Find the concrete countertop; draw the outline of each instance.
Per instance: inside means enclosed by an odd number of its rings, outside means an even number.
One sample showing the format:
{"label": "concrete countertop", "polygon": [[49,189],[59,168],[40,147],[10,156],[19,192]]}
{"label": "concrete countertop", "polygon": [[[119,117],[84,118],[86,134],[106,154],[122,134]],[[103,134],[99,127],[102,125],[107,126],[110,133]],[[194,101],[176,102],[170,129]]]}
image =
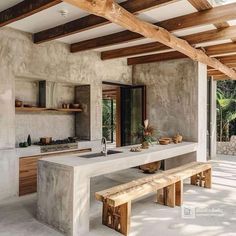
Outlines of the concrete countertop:
{"label": "concrete countertop", "polygon": [[[173,157],[197,151],[197,143],[193,142],[183,142],[179,144],[160,145],[158,144],[149,147],[149,149],[145,149],[140,152],[130,152],[130,148],[136,145],[123,147],[112,149],[113,150],[119,151],[123,152],[106,156],[96,157],[91,158],[81,157],[79,156],[86,155],[85,153],[77,154],[73,154],[57,157],[50,158],[50,157],[39,160],[42,161],[61,165],[71,167],[75,167],[93,165],[108,164],[108,162],[116,163],[119,165],[120,161],[123,160],[131,162],[136,161],[139,163],[138,157],[140,159],[140,163],[143,162],[144,157],[147,164],[148,163]],[[95,153],[96,152],[91,152],[87,154]]]}

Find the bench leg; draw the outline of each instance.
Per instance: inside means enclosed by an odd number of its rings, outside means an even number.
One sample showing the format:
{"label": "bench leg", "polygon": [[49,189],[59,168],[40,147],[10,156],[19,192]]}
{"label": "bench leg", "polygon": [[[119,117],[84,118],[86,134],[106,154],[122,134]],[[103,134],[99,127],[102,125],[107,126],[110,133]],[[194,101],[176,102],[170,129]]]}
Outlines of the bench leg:
{"label": "bench leg", "polygon": [[191,177],[191,185],[197,185],[198,181],[198,177],[197,174],[192,176]]}
{"label": "bench leg", "polygon": [[182,180],[175,183],[175,203],[177,206],[181,206],[183,203],[183,182]]}
{"label": "bench leg", "polygon": [[191,183],[192,185],[196,185],[200,187],[211,188],[211,169],[208,169],[208,170],[201,172],[198,174],[192,176],[191,179]]}
{"label": "bench leg", "polygon": [[131,207],[131,202],[126,203],[121,205],[117,207],[113,207],[104,202],[103,205],[103,209],[102,224],[103,224],[119,232],[124,235],[128,235],[130,228]]}
{"label": "bench leg", "polygon": [[211,188],[212,183],[211,178],[212,180],[212,171],[213,170],[209,169],[205,171],[204,170],[203,174],[205,177],[205,183],[204,187],[207,188]]}
{"label": "bench leg", "polygon": [[175,184],[172,184],[164,188],[157,191],[157,203],[171,207],[175,207]]}

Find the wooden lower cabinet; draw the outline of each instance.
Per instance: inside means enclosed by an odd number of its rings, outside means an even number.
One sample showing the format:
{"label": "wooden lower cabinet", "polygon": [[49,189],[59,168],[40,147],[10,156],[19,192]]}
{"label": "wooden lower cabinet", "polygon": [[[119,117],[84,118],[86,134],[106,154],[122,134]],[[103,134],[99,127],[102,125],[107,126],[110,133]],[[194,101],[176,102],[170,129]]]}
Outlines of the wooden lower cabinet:
{"label": "wooden lower cabinet", "polygon": [[47,154],[36,156],[32,156],[24,157],[20,158],[19,163],[19,196],[21,196],[37,192],[37,163],[40,158],[45,158],[50,156],[54,156],[56,157],[60,155],[73,154],[91,151],[91,149],[84,149],[82,150],[65,152],[61,153],[53,154]]}
{"label": "wooden lower cabinet", "polygon": [[37,190],[37,161],[42,157],[40,156],[35,156],[33,157],[28,157],[20,158],[19,165],[19,194],[20,196],[36,192]]}

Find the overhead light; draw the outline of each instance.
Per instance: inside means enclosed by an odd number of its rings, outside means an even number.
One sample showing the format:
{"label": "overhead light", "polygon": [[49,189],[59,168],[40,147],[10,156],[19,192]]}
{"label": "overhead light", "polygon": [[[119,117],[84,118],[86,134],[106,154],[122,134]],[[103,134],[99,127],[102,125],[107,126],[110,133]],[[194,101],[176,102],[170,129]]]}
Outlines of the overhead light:
{"label": "overhead light", "polygon": [[59,13],[60,13],[62,17],[67,17],[67,16],[69,12],[68,10],[64,9],[60,10]]}

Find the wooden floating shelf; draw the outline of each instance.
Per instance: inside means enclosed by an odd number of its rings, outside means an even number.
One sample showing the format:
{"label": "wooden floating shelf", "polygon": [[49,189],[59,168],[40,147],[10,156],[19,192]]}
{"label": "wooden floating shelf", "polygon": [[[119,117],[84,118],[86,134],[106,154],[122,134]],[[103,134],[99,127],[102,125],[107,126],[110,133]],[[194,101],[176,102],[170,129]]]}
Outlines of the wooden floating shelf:
{"label": "wooden floating shelf", "polygon": [[67,113],[68,111],[68,113],[73,112],[82,112],[82,109],[64,109],[60,108],[56,109],[52,108],[48,108],[32,107],[15,107],[15,111],[18,112],[63,112]]}

